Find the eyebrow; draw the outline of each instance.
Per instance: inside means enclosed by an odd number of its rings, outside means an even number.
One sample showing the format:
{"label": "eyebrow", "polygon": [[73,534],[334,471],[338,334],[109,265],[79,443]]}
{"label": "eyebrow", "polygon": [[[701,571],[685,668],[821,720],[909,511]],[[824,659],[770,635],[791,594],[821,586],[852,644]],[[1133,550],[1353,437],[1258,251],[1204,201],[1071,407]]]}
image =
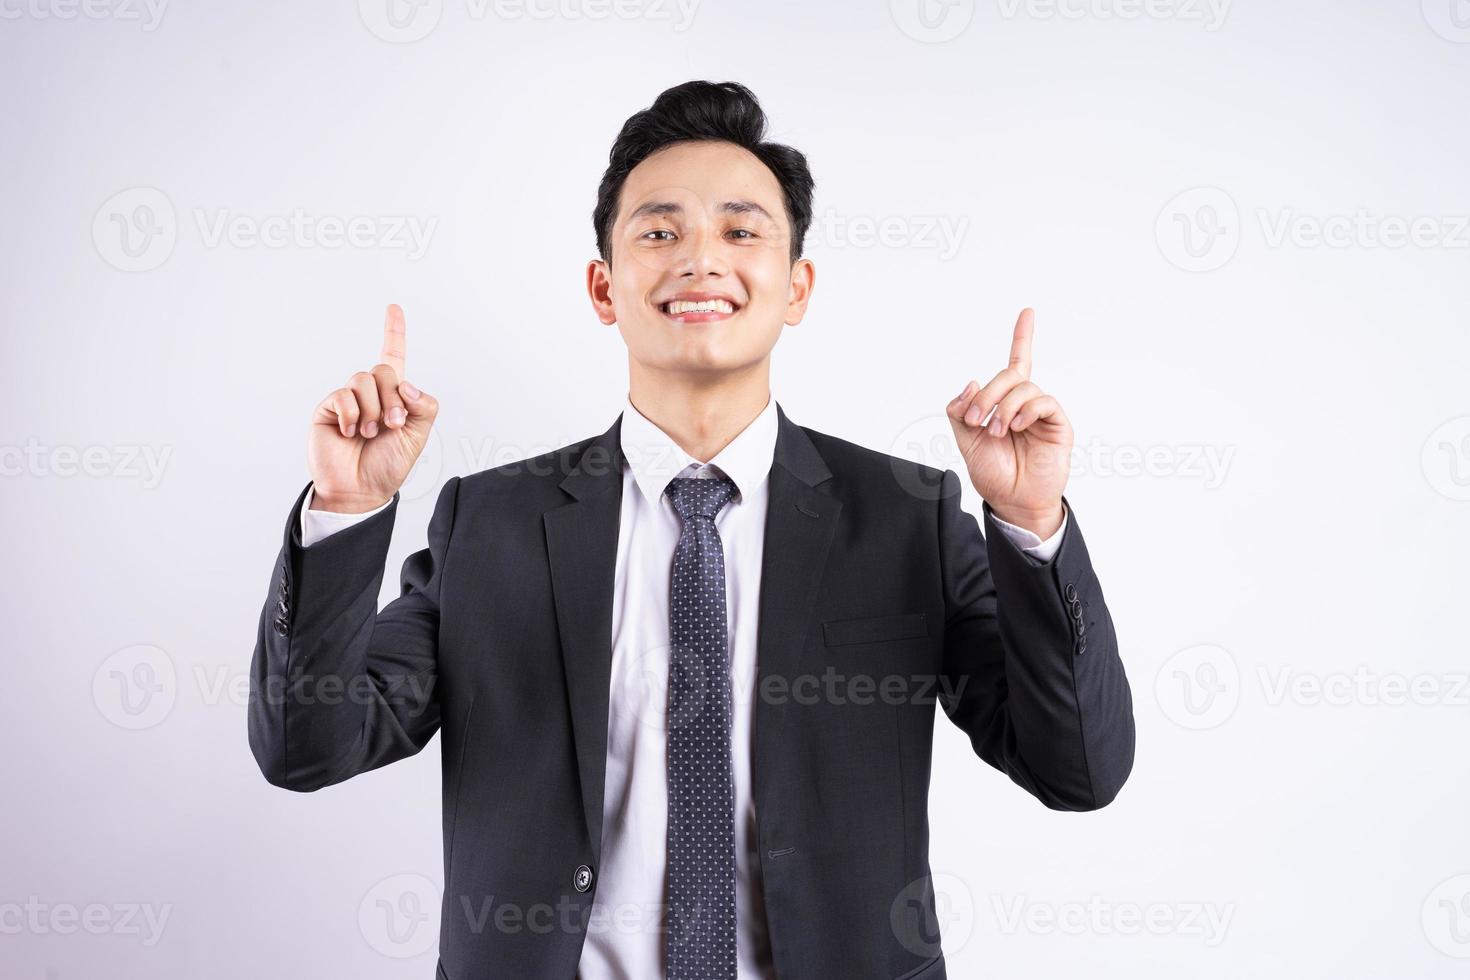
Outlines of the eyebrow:
{"label": "eyebrow", "polygon": [[[684,209],[680,203],[668,201],[652,201],[639,206],[628,217],[629,221],[646,216],[654,216],[682,214]],[[723,201],[716,208],[717,212],[729,214],[757,214],[773,222],[775,220],[765,208],[755,202],[743,199]]]}

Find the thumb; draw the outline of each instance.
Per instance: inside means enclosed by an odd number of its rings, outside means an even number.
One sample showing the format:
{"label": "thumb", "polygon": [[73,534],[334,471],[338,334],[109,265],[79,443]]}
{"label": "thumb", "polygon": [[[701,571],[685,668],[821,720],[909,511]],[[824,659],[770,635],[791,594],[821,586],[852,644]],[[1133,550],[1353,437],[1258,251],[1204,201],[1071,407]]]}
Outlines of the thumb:
{"label": "thumb", "polygon": [[947,405],[946,414],[952,426],[957,437],[966,434],[972,434],[979,431],[978,424],[973,426],[966,420],[966,416],[973,404],[981,389],[977,381],[971,380],[960,394]]}
{"label": "thumb", "polygon": [[406,380],[399,383],[397,391],[404,400],[404,405],[407,417],[404,428],[425,439],[437,416],[439,409],[439,403],[433,396],[421,391]]}

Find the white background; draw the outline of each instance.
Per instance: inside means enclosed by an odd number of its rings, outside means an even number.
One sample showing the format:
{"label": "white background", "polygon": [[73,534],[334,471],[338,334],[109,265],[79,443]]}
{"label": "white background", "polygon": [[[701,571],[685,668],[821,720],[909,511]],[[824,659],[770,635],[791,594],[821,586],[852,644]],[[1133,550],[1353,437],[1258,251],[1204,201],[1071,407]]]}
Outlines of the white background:
{"label": "white background", "polygon": [[[772,388],[793,421],[878,449],[956,466],[942,408],[965,383],[1000,369],[1019,308],[1038,309],[1034,377],[1074,419],[1079,454],[1069,492],[1113,613],[1136,703],[1138,762],[1117,802],[1095,814],[1053,814],[982,762],[941,716],[933,772],[931,861],[950,911],[945,944],[952,977],[1459,977],[1470,965],[1465,559],[1470,540],[1469,195],[1470,3],[1130,0],[773,3],[538,0],[519,4],[434,0],[389,22],[385,0],[70,6],[63,0],[0,0],[0,267],[6,646],[0,701],[0,973],[17,978],[429,977],[435,922],[389,937],[376,902],[417,894],[432,914],[441,882],[438,740],[419,756],[311,796],[268,787],[247,750],[243,693],[255,627],[289,507],[305,482],[305,428],[314,403],[376,357],[385,302],[407,311],[410,378],[443,402],[436,441],[404,493],[383,588],[387,601],[444,480],[604,431],[626,392],[626,350],[592,315],[582,287],[596,186],[617,128],[665,87],[692,78],[742,80],[764,101],[776,138],[806,152],[817,179],[816,292],[808,318],[776,346]],[[275,246],[212,234],[221,218],[249,231],[300,211],[311,227],[365,217],[371,241],[333,246],[308,233]],[[421,255],[390,233],[395,215],[432,229]]]}

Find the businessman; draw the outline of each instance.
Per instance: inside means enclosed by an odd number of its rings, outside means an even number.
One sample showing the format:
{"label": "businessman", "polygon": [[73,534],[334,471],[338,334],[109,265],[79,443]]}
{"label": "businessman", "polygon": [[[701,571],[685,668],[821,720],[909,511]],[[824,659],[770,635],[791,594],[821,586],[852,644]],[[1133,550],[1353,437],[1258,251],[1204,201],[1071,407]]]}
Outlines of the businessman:
{"label": "businessman", "polygon": [[1087,811],[1111,803],[1130,773],[1135,749],[1131,695],[1102,591],[1065,490],[1073,430],[1059,403],[1031,380],[1033,313],[1023,310],[1011,334],[1009,362],[984,384],[972,379],[945,406],[968,478],[981,496],[985,531],[961,508],[959,475],[857,446],[791,421],[769,391],[771,353],[783,329],[802,322],[816,277],[801,248],[812,217],[813,181],[801,152],[765,140],[765,114],[743,85],[694,81],[670,89],[625,122],[612,149],[593,214],[599,258],[588,263],[585,284],[597,319],[618,329],[628,349],[628,399],[605,432],[539,456],[446,481],[428,526],[428,547],[405,560],[398,598],[376,609],[401,486],[427,440],[439,403],[408,381],[404,313],[388,306],[380,358],[318,404],[309,430],[309,480],[291,509],[258,631],[251,674],[249,745],[270,783],[311,792],[416,753],[441,729],[444,884],[437,976],[451,980],[840,980],[945,978],[928,857],[927,795],[936,704],[967,734],[977,755],[1052,810]]}

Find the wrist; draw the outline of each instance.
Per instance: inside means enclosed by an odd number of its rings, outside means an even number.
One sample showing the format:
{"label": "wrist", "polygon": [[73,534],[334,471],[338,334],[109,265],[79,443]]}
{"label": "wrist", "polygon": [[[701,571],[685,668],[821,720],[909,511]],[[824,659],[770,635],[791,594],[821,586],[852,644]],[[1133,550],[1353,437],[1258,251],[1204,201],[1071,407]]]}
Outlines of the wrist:
{"label": "wrist", "polygon": [[1060,529],[1064,521],[1065,513],[1062,503],[1059,499],[1052,507],[1040,509],[1022,508],[1009,505],[999,506],[991,505],[991,510],[994,516],[1005,522],[1032,532],[1044,541]]}

